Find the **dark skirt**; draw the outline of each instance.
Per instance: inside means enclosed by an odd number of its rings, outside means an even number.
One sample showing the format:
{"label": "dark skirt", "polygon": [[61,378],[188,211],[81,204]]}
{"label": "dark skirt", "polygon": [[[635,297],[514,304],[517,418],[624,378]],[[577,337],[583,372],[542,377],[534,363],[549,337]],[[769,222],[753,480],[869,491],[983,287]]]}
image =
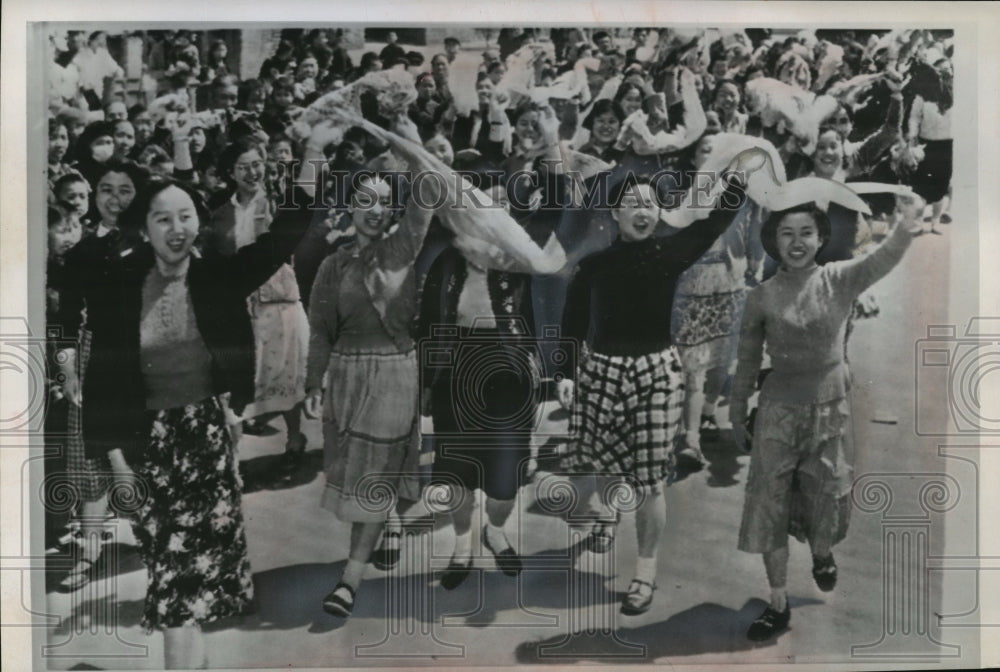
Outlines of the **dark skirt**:
{"label": "dark skirt", "polygon": [[241,613],[253,600],[253,587],[241,506],[241,485],[222,403],[215,397],[188,406],[150,412],[150,433],[147,448],[134,466],[141,503],[132,525],[149,576],[142,624],[148,629],[194,625]]}
{"label": "dark skirt", "polygon": [[924,145],[924,158],[914,172],[912,186],[915,192],[929,203],[934,203],[942,199],[948,192],[952,175],[953,158],[952,153],[952,140],[922,140],[918,141]]}
{"label": "dark skirt", "polygon": [[540,390],[538,367],[531,353],[531,342],[517,344],[495,335],[477,342],[465,339],[455,351],[454,366],[444,369],[432,388],[433,443],[435,453],[432,483],[451,483],[456,479],[468,490],[482,489],[488,497],[499,500],[514,500],[521,485],[525,483],[532,433],[536,425]]}

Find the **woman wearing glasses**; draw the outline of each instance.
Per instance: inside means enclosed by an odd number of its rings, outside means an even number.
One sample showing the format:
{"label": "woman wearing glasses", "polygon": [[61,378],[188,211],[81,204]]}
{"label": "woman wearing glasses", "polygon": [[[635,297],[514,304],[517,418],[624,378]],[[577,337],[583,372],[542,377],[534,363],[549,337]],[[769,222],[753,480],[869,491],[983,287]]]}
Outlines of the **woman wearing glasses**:
{"label": "woman wearing glasses", "polygon": [[[305,373],[309,334],[308,320],[301,302],[298,284],[291,266],[286,263],[248,299],[256,343],[255,398],[242,414],[246,419],[282,413],[287,427],[286,454],[292,462],[305,451],[306,440],[301,431],[301,404],[305,396]],[[268,229],[275,214],[275,206],[265,187],[265,152],[255,138],[244,137],[226,147],[220,159],[221,172],[230,178],[235,187],[232,197],[213,212],[211,225],[206,237],[206,245],[228,257],[252,243]]]}

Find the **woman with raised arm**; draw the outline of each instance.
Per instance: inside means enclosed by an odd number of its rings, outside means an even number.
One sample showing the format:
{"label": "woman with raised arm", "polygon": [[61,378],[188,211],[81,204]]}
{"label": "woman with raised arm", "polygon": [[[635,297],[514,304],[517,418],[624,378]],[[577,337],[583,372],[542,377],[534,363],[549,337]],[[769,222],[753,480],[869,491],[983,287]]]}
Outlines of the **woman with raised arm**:
{"label": "woman with raised arm", "polygon": [[[434,211],[421,205],[440,202],[440,183],[433,179],[417,180],[413,189],[422,189],[418,197],[412,192],[397,227],[390,233],[392,214],[389,182],[373,178],[353,181],[348,201],[356,242],[339,249],[322,263],[312,287],[309,315],[311,332],[307,374],[306,414],[313,418],[322,415],[327,483],[321,504],[351,526],[350,553],[342,577],[322,602],[327,613],[347,618],[351,613],[366,567],[385,526],[387,513],[381,499],[389,487],[399,508],[419,498],[418,365],[411,325],[417,313],[418,300],[414,266]],[[413,173],[425,168],[420,157],[398,142],[393,149],[407,160]],[[414,124],[402,116],[394,126],[420,145]],[[325,393],[321,385],[325,373],[329,380]]]}
{"label": "woman with raised arm", "polygon": [[[634,616],[649,610],[656,586],[657,554],[666,520],[664,489],[673,470],[673,441],[680,425],[683,396],[683,377],[680,360],[672,344],[670,324],[673,297],[680,274],[700,257],[728,227],[745,201],[744,184],[733,174],[715,210],[700,209],[708,221],[696,222],[695,207],[669,212],[667,222],[683,230],[669,237],[654,235],[662,214],[655,187],[647,181],[626,178],[611,191],[612,216],[618,224],[619,238],[613,245],[582,260],[568,290],[563,320],[563,336],[577,340],[588,352],[575,371],[565,366],[558,387],[561,404],[568,408],[576,395],[571,422],[572,444],[566,463],[571,471],[599,474],[598,484],[609,476],[624,476],[639,502],[636,512],[638,551],[635,573],[621,604],[621,613]],[[596,526],[589,541],[592,550],[605,553],[612,547],[614,511],[605,524]]]}
{"label": "woman with raised arm", "polygon": [[765,344],[773,366],[763,385],[751,438],[753,446],[738,544],[741,551],[762,554],[771,593],[770,605],[746,632],[750,640],[765,641],[786,628],[791,616],[785,587],[789,555],[788,535],[809,543],[813,559],[813,577],[821,591],[833,590],[838,576],[831,548],[846,536],[849,518],[853,465],[850,442],[849,374],[845,356],[846,327],[853,302],[859,294],[889,273],[901,260],[911,241],[910,226],[923,207],[916,196],[902,198],[903,219],[876,250],[863,258],[817,265],[818,254],[830,238],[830,219],[812,203],[773,212],[761,231],[763,248],[782,263],[777,274],[750,291],[744,312],[730,412],[737,447],[747,451],[747,402],[754,390]]}
{"label": "woman with raised arm", "polygon": [[88,457],[108,456],[113,470],[134,487],[132,501],[138,506],[133,526],[148,576],[143,625],[164,630],[166,668],[194,668],[208,665],[201,624],[241,612],[251,602],[253,591],[241,510],[241,496],[231,438],[225,424],[225,396],[237,412],[253,398],[254,340],[245,299],[285,262],[305,229],[295,218],[276,217],[269,231],[228,258],[210,251],[200,256],[193,245],[208,214],[196,191],[184,183],[160,178],[141,189],[121,218],[121,227],[148,239],[125,253],[93,258],[100,286],[87,297],[87,321],[95,336],[88,373],[82,430]]}

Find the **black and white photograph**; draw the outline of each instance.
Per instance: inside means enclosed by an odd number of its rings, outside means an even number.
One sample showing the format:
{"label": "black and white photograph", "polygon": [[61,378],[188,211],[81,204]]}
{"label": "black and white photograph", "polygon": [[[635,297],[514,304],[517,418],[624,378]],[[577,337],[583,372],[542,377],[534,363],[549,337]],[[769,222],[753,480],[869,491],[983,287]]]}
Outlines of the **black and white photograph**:
{"label": "black and white photograph", "polygon": [[0,348],[4,665],[35,670],[622,668],[980,669],[1000,664],[1000,539],[994,538],[1000,426],[1000,306],[995,297],[999,5],[992,3],[508,3],[482,11],[455,3],[377,2],[365,7],[313,4],[86,3],[4,7]]}

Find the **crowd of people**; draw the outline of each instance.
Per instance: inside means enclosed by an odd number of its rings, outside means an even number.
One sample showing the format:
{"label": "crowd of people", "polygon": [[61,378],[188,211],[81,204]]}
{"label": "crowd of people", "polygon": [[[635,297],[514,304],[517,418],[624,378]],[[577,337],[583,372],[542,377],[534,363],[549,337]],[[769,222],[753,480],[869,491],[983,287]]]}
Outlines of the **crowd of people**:
{"label": "crowd of people", "polygon": [[[831,591],[838,575],[831,548],[846,535],[853,459],[847,343],[853,321],[878,314],[868,289],[899,262],[914,235],[939,234],[947,219],[951,175],[952,39],[949,31],[773,31],[654,28],[608,31],[502,29],[480,58],[451,36],[430,56],[402,47],[392,31],[380,51],[364,51],[356,66],[339,30],[287,30],[254,79],[241,79],[222,39],[202,53],[188,30],[162,31],[144,49],[145,71],[159,75],[154,97],[128,91],[103,31],[49,34],[47,321],[62,329],[50,393],[49,431],[68,436],[63,466],[78,494],[76,564],[60,585],[73,592],[100,575],[101,535],[112,479],[146,485],[131,518],[149,576],[144,625],[165,630],[168,667],[196,667],[206,660],[200,624],[242,612],[253,599],[236,450],[243,433],[264,434],[283,418],[286,466],[298,465],[308,444],[301,423],[321,418],[326,480],[322,506],[351,525],[347,566],[322,607],[340,618],[350,615],[367,566],[393,567],[401,555],[400,512],[430,486],[451,488],[455,548],[440,585],[456,590],[471,571],[475,490],[486,496],[482,542],[508,576],[522,571],[520,553],[504,531],[526,474],[545,378],[572,415],[564,462],[594,513],[589,550],[610,553],[621,514],[608,493],[625,483],[638,496],[636,572],[620,608],[628,616],[650,609],[666,515],[665,491],[676,469],[702,467],[701,438],[731,428],[738,448],[753,449],[738,548],[763,555],[772,602],[747,634],[762,641],[787,628],[788,535],[810,543],[817,586]],[[420,415],[431,416],[435,438],[432,474],[421,476]],[[471,58],[476,75],[455,92],[453,73]],[[426,344],[455,354],[447,364],[420,355]],[[556,341],[574,343],[578,357],[552,357]],[[395,507],[384,507],[375,480],[391,488]],[[500,362],[484,382],[476,361]],[[716,410],[722,396],[729,399],[729,425]]]}

